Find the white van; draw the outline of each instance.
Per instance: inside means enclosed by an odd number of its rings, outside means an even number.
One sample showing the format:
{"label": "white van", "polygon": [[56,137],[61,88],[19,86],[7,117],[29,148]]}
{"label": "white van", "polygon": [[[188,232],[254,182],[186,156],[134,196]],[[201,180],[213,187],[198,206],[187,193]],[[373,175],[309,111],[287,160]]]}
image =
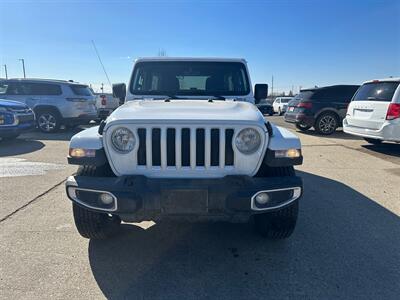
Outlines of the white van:
{"label": "white van", "polygon": [[344,132],[363,137],[368,142],[374,144],[378,144],[384,141],[389,141],[400,142],[400,78],[386,78],[386,79],[366,81],[357,91],[348,107],[346,117],[343,122],[343,128]]}

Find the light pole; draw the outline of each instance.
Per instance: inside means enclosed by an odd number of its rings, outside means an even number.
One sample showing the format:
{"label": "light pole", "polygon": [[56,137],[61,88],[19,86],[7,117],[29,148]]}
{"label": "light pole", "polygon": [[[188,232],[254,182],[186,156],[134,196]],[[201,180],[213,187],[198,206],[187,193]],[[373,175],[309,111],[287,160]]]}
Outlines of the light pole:
{"label": "light pole", "polygon": [[24,77],[25,79],[26,77],[25,68],[24,59],[22,58],[18,60],[22,62],[23,71]]}
{"label": "light pole", "polygon": [[7,66],[6,64],[2,65],[4,66],[5,74],[6,79],[8,79]]}

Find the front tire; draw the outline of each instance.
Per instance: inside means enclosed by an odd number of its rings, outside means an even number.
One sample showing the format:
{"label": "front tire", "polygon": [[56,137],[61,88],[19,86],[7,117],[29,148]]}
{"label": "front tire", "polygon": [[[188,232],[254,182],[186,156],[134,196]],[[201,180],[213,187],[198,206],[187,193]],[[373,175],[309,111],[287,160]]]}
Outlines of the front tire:
{"label": "front tire", "polygon": [[105,239],[110,237],[116,234],[120,226],[121,221],[118,216],[111,216],[107,214],[103,213],[99,213],[90,211],[80,206],[73,202],[73,214],[76,227],[81,236],[90,239]]}
{"label": "front tire", "polygon": [[301,131],[306,131],[310,129],[312,127],[301,123],[296,123],[296,128],[300,130]]}
{"label": "front tire", "polygon": [[[117,216],[106,213],[101,213],[92,211],[73,203],[73,214],[76,227],[81,236],[90,239],[107,239],[117,234],[120,228],[121,219]],[[81,166],[78,170],[77,175],[81,176],[102,177],[112,176],[112,172],[108,166],[99,167],[91,166]]]}
{"label": "front tire", "polygon": [[[290,237],[294,230],[297,222],[299,202],[296,200],[284,208],[275,211],[263,213],[258,214],[254,215],[254,226],[256,231],[262,236],[272,240],[283,239]],[[268,167],[264,165],[263,168],[263,176],[270,177],[295,176],[295,172],[293,167]]]}
{"label": "front tire", "polygon": [[365,141],[371,144],[376,145],[380,145],[382,142],[382,140],[369,138],[364,138]]}

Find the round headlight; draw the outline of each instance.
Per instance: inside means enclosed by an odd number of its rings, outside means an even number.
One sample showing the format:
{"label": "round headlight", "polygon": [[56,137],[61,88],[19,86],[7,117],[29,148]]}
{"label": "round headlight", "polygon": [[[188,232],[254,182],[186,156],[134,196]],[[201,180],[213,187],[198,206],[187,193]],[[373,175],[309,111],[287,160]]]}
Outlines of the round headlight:
{"label": "round headlight", "polygon": [[136,142],[134,135],[128,128],[123,127],[119,127],[112,132],[111,139],[112,144],[115,149],[116,150],[123,153],[127,153],[133,150],[135,146]]}
{"label": "round headlight", "polygon": [[235,144],[238,150],[244,154],[251,154],[258,150],[261,144],[261,137],[258,131],[252,128],[245,128],[240,131],[235,140]]}

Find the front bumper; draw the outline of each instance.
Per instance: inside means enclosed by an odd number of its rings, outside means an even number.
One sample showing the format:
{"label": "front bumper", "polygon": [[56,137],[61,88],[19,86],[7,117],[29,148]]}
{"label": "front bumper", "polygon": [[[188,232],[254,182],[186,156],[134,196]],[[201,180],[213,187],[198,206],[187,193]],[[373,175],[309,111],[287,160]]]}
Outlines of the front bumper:
{"label": "front bumper", "polygon": [[0,124],[0,137],[6,137],[18,135],[24,132],[26,132],[33,129],[35,127],[35,123],[33,119],[31,122],[23,123],[18,125],[12,126],[1,126]]}
{"label": "front bumper", "polygon": [[353,126],[349,125],[345,118],[343,121],[343,131],[346,133],[366,138],[377,139],[381,140],[388,141],[400,142],[400,120],[389,121],[385,121],[381,128],[377,130],[360,127]]}
{"label": "front bumper", "polygon": [[[228,176],[218,179],[157,179],[140,176],[105,177],[94,177],[70,176],[66,183],[67,194],[70,199],[79,205],[91,210],[111,213],[120,216],[122,220],[137,222],[145,220],[158,220],[162,218],[175,217],[191,219],[206,218],[222,219],[237,222],[246,222],[250,216],[257,213],[279,209],[288,205],[301,197],[303,188],[301,177],[281,177],[259,178],[244,176]],[[255,196],[261,192],[267,192],[270,201],[263,205],[256,202]],[[106,205],[100,201],[100,194],[109,194],[114,200],[113,204]]]}
{"label": "front bumper", "polygon": [[65,118],[63,119],[63,123],[66,125],[86,125],[90,123],[90,121],[96,120],[98,118],[97,114],[83,114],[79,116],[72,118]]}

